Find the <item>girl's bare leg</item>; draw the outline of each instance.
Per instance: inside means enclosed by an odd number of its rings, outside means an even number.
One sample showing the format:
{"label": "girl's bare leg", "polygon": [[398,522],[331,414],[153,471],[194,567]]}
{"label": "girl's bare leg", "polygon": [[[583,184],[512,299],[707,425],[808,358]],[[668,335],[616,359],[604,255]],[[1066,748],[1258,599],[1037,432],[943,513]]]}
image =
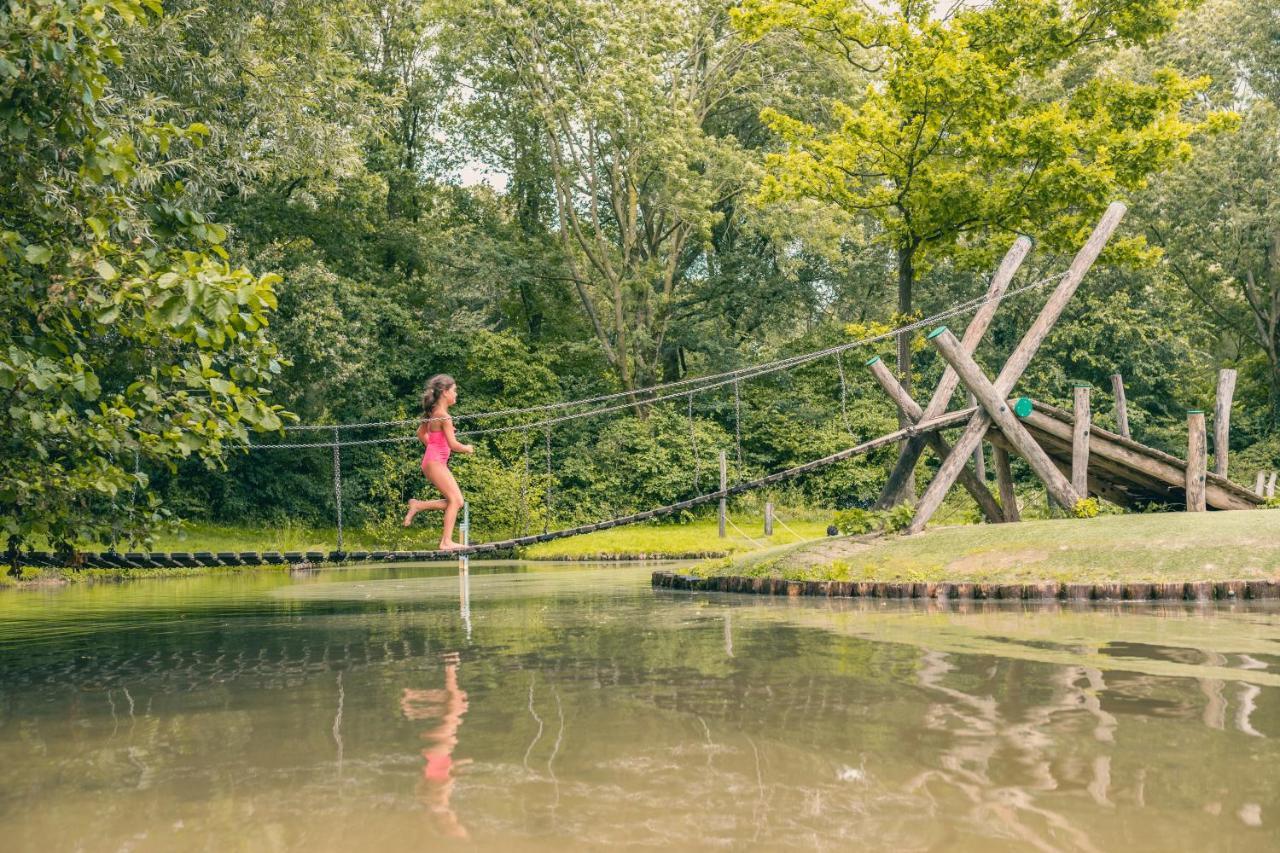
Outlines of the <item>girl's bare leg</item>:
{"label": "girl's bare leg", "polygon": [[415,516],[420,512],[426,510],[441,510],[445,509],[447,502],[443,499],[438,499],[426,501],[411,499],[408,501],[409,508],[403,523],[405,527],[409,527]]}
{"label": "girl's bare leg", "polygon": [[457,516],[463,504],[463,497],[455,479],[445,463],[429,461],[426,465],[426,475],[431,482],[444,496],[445,501],[442,538],[439,546],[441,550],[451,550],[463,547],[453,541],[453,531]]}

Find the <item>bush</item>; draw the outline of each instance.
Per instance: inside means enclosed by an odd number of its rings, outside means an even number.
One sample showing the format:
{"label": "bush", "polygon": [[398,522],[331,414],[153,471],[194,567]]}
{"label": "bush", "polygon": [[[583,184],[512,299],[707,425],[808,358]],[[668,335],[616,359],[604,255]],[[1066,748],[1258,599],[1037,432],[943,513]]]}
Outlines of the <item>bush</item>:
{"label": "bush", "polygon": [[876,514],[867,510],[856,508],[836,511],[834,519],[834,525],[842,535],[859,535],[868,533],[878,528],[879,520]]}

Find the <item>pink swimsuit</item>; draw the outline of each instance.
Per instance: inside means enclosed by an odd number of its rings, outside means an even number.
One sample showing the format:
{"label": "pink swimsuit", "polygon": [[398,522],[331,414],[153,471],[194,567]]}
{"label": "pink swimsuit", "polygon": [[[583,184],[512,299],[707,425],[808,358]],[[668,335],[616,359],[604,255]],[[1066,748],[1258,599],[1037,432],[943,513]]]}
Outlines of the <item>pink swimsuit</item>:
{"label": "pink swimsuit", "polygon": [[421,465],[424,471],[428,462],[436,462],[447,463],[451,452],[444,430],[428,432],[427,444]]}

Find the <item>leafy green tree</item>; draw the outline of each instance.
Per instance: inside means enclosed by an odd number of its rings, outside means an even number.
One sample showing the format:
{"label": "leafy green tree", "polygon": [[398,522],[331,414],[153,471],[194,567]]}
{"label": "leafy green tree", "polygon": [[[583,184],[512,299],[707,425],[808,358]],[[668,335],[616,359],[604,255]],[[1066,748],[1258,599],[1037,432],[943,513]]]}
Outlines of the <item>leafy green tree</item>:
{"label": "leafy green tree", "polygon": [[[922,272],[948,257],[989,260],[1016,233],[1031,233],[1055,249],[1075,245],[1110,200],[1142,185],[1146,178],[1187,151],[1187,138],[1198,126],[1182,116],[1185,104],[1205,84],[1164,69],[1141,81],[1110,74],[1098,56],[1105,46],[1143,44],[1166,31],[1190,0],[1000,0],[986,4],[900,2],[876,5],[848,0],[746,0],[734,17],[748,39],[780,30],[797,33],[813,50],[834,54],[870,77],[864,89],[832,100],[827,121],[814,123],[771,109],[764,115],[788,147],[770,159],[762,200],[814,197],[875,220],[879,238],[896,257],[898,314],[906,316],[915,311],[917,282]],[[899,339],[898,367],[904,381],[910,383],[910,339]]]}
{"label": "leafy green tree", "polygon": [[131,0],[41,0],[8,5],[0,15],[0,265],[3,276],[0,339],[0,432],[0,519],[12,548],[39,538],[65,547],[78,540],[141,542],[162,518],[162,510],[134,456],[151,469],[193,455],[213,467],[253,429],[272,430],[281,427],[281,410],[266,400],[266,386],[281,364],[265,330],[275,303],[275,278],[228,266],[220,244],[225,230],[188,205],[174,173],[203,142],[209,129],[198,123],[183,126],[154,119],[146,104],[120,98],[106,72],[124,59],[115,38],[118,30],[156,20],[160,3]]}

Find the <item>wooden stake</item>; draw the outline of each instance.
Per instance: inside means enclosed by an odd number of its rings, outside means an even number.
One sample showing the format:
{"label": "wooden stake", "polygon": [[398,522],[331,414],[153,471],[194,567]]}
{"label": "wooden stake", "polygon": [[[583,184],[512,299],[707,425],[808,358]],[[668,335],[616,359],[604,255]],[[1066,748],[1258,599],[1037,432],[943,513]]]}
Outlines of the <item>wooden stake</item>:
{"label": "wooden stake", "polygon": [[1091,426],[1090,385],[1077,385],[1074,389],[1074,414],[1071,471],[1071,481],[1074,489],[1083,497],[1088,493],[1089,436]]}
{"label": "wooden stake", "polygon": [[1254,490],[1255,493],[1260,497],[1264,496],[1266,475],[1264,471],[1259,470],[1256,475]]}
{"label": "wooden stake", "polygon": [[1015,522],[1020,520],[1013,480],[1012,479],[1008,452],[997,445],[993,445],[993,459],[1004,518],[1008,522]]}
{"label": "wooden stake", "polygon": [[1214,439],[1214,472],[1221,476],[1227,476],[1228,466],[1230,418],[1232,399],[1237,377],[1237,371],[1233,369],[1221,369],[1219,373],[1214,415],[1215,434]]}
{"label": "wooden stake", "polygon": [[[973,460],[976,477],[980,483],[985,483],[987,479],[987,475],[983,443],[979,442],[973,453]],[[969,393],[969,402],[971,406],[977,406],[977,401],[973,394]]]}
{"label": "wooden stake", "polygon": [[1206,508],[1206,498],[1205,491],[1207,440],[1204,413],[1198,410],[1190,410],[1188,414],[1188,450],[1186,472],[1186,508],[1188,512],[1204,512]]}
{"label": "wooden stake", "polygon": [[[986,300],[976,313],[966,329],[962,339],[967,352],[973,353],[985,334],[1005,292],[1032,245],[1027,237],[1019,237],[1006,254],[993,277],[986,294]],[[882,509],[891,505],[913,472],[926,443],[922,436],[914,436],[903,449],[875,506]],[[944,372],[920,419],[926,421],[941,415],[947,410],[959,379],[949,367]]]}
{"label": "wooden stake", "polygon": [[[1047,300],[1039,315],[1009,358],[993,384],[999,398],[1006,397],[1021,376],[1083,279],[1122,220],[1127,210],[1123,203],[1113,201],[1086,243],[1076,255],[1067,273]],[[988,412],[979,410],[973,417],[955,445],[953,454],[942,465],[918,503],[908,533],[921,532],[938,508],[958,476],[959,469],[993,422]]]}
{"label": "wooden stake", "polygon": [[1117,433],[1125,438],[1131,438],[1127,412],[1127,404],[1122,374],[1116,373],[1111,376],[1111,380],[1115,402],[1115,416],[1117,424]]}
{"label": "wooden stake", "polygon": [[1270,473],[1265,492],[1265,497],[1269,499],[1275,497],[1275,488],[1277,476],[1277,472],[1273,471]]}
{"label": "wooden stake", "polygon": [[[719,500],[718,525],[719,538],[726,538],[727,499],[722,496]],[[722,450],[719,454],[720,490],[723,493],[727,488],[727,465],[726,452]]]}
{"label": "wooden stake", "polygon": [[770,538],[773,534],[774,512],[774,506],[771,501],[765,503],[764,524],[764,535]]}
{"label": "wooden stake", "polygon": [[1020,423],[996,388],[969,355],[963,351],[958,340],[945,326],[930,333],[929,339],[942,356],[953,367],[968,390],[972,392],[989,417],[999,428],[1002,435],[1027,462],[1046,487],[1052,497],[1068,511],[1073,510],[1081,496],[1055,466],[1047,454]]}
{"label": "wooden stake", "polygon": [[[901,414],[908,424],[918,424],[923,418],[924,412],[877,355],[867,362],[873,376],[898,407]],[[991,523],[1001,523],[1004,519],[1003,513],[988,488],[975,474],[966,467],[961,470],[958,479],[978,505],[986,520]],[[940,433],[931,431],[920,438],[931,447],[941,460],[946,460],[952,449]]]}

